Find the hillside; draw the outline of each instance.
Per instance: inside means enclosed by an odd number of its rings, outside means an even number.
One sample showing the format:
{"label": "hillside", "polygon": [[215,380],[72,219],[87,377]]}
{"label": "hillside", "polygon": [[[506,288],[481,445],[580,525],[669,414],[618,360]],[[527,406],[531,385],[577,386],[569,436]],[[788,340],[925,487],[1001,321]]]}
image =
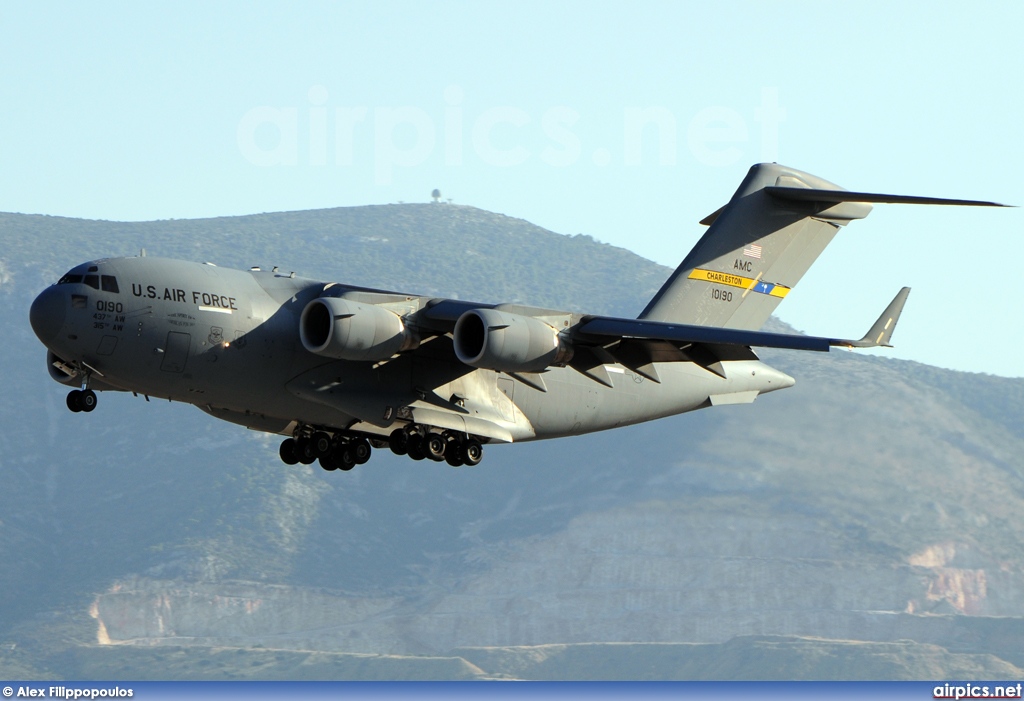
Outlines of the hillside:
{"label": "hillside", "polygon": [[615,678],[863,678],[1020,677],[1024,656],[1024,381],[947,371],[914,363],[848,354],[765,353],[767,361],[797,378],[797,387],[761,398],[754,405],[720,408],[580,438],[493,448],[480,468],[455,470],[382,455],[348,475],[279,464],[275,440],[218,422],[190,407],[111,395],[90,415],[72,415],[63,407],[63,390],[46,376],[42,348],[27,325],[27,307],[37,291],[82,259],[147,252],[239,267],[277,265],[304,275],[427,294],[634,316],[671,271],[585,236],[564,237],[505,216],[454,205],[392,205],[204,220],[119,223],[0,213],[0,349],[13,400],[0,404],[0,557],[0,623],[15,651],[0,658],[11,669],[72,678],[152,678],[171,668],[179,678],[580,678],[599,668]]}

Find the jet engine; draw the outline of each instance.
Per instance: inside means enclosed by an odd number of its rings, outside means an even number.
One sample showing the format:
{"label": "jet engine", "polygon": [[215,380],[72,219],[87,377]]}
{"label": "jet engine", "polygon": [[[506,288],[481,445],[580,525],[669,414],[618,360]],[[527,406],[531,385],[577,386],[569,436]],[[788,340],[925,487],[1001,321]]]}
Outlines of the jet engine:
{"label": "jet engine", "polygon": [[459,360],[469,366],[507,372],[539,372],[550,366],[565,363],[572,357],[572,349],[559,335],[558,331],[541,320],[491,309],[473,309],[462,314],[457,321],[453,335],[455,352]]}
{"label": "jet engine", "polygon": [[418,344],[418,339],[407,330],[401,318],[393,312],[384,308],[339,298],[323,297],[312,300],[301,313],[299,328],[301,341],[306,350],[316,354],[333,358],[356,361],[377,361],[384,360],[399,352],[413,348]]}

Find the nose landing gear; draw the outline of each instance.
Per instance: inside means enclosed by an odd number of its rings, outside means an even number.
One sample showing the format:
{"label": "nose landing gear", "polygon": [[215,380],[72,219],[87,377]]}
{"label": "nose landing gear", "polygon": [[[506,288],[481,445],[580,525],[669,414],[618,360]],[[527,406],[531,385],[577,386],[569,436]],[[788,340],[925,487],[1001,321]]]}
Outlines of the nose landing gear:
{"label": "nose landing gear", "polygon": [[[66,380],[80,379],[80,389],[72,390],[66,395],[66,404],[69,410],[75,413],[82,412],[92,412],[97,406],[97,395],[90,387],[93,369],[88,366],[70,365],[53,355],[56,360],[53,365],[64,376],[59,379],[64,384],[69,384]],[[58,378],[51,371],[51,376]]]}
{"label": "nose landing gear", "polygon": [[97,404],[97,397],[95,392],[89,388],[82,390],[73,390],[68,393],[66,400],[66,404],[69,410],[73,412],[90,412],[94,410]]}

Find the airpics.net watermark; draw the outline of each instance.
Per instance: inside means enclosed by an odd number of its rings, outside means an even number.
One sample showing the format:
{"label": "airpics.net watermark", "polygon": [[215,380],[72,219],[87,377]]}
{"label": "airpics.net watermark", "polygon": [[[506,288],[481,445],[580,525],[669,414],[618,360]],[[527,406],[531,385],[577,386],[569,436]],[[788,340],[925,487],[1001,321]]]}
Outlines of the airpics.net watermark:
{"label": "airpics.net watermark", "polygon": [[933,699],[952,699],[956,701],[962,699],[1020,699],[1023,685],[1019,683],[1007,683],[1002,685],[974,684],[946,683],[933,688]]}
{"label": "airpics.net watermark", "polygon": [[601,114],[598,121],[619,120],[618,135],[601,144],[585,143],[580,134],[584,114],[566,105],[551,106],[538,115],[513,105],[469,110],[463,88],[449,85],[432,109],[409,105],[393,107],[331,105],[328,88],[316,84],[308,90],[308,105],[280,107],[258,106],[243,114],[237,126],[237,145],[244,160],[261,167],[331,166],[340,167],[371,167],[376,185],[390,185],[397,169],[412,168],[432,161],[457,168],[475,159],[476,163],[505,169],[538,160],[545,165],[564,168],[588,163],[600,167],[612,165],[639,166],[654,161],[660,166],[674,166],[686,152],[699,164],[714,167],[729,166],[752,155],[743,148],[753,148],[761,161],[777,161],[780,124],[786,119],[777,88],[761,88],[759,102],[742,111],[721,105],[706,107],[691,115],[681,115],[664,106],[625,106],[618,115]]}

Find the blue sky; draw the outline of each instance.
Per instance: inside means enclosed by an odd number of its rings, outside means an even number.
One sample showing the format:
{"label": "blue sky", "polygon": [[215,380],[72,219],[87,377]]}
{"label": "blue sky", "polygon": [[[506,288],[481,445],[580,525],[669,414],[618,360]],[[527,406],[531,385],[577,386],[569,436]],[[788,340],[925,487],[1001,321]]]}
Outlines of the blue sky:
{"label": "blue sky", "polygon": [[[520,217],[562,234],[584,233],[674,267],[703,232],[697,221],[726,202],[752,162],[776,160],[856,190],[984,199],[1024,205],[1024,52],[1020,51],[1024,4],[1009,2],[957,6],[880,3],[451,3],[42,3],[0,5],[0,210],[122,220],[199,217],[429,199],[433,187],[454,201]],[[780,317],[810,334],[859,337],[902,285],[914,288],[889,355],[969,371],[1024,377],[1024,329],[1016,306],[1024,211],[882,205],[844,230],[778,310]]]}

